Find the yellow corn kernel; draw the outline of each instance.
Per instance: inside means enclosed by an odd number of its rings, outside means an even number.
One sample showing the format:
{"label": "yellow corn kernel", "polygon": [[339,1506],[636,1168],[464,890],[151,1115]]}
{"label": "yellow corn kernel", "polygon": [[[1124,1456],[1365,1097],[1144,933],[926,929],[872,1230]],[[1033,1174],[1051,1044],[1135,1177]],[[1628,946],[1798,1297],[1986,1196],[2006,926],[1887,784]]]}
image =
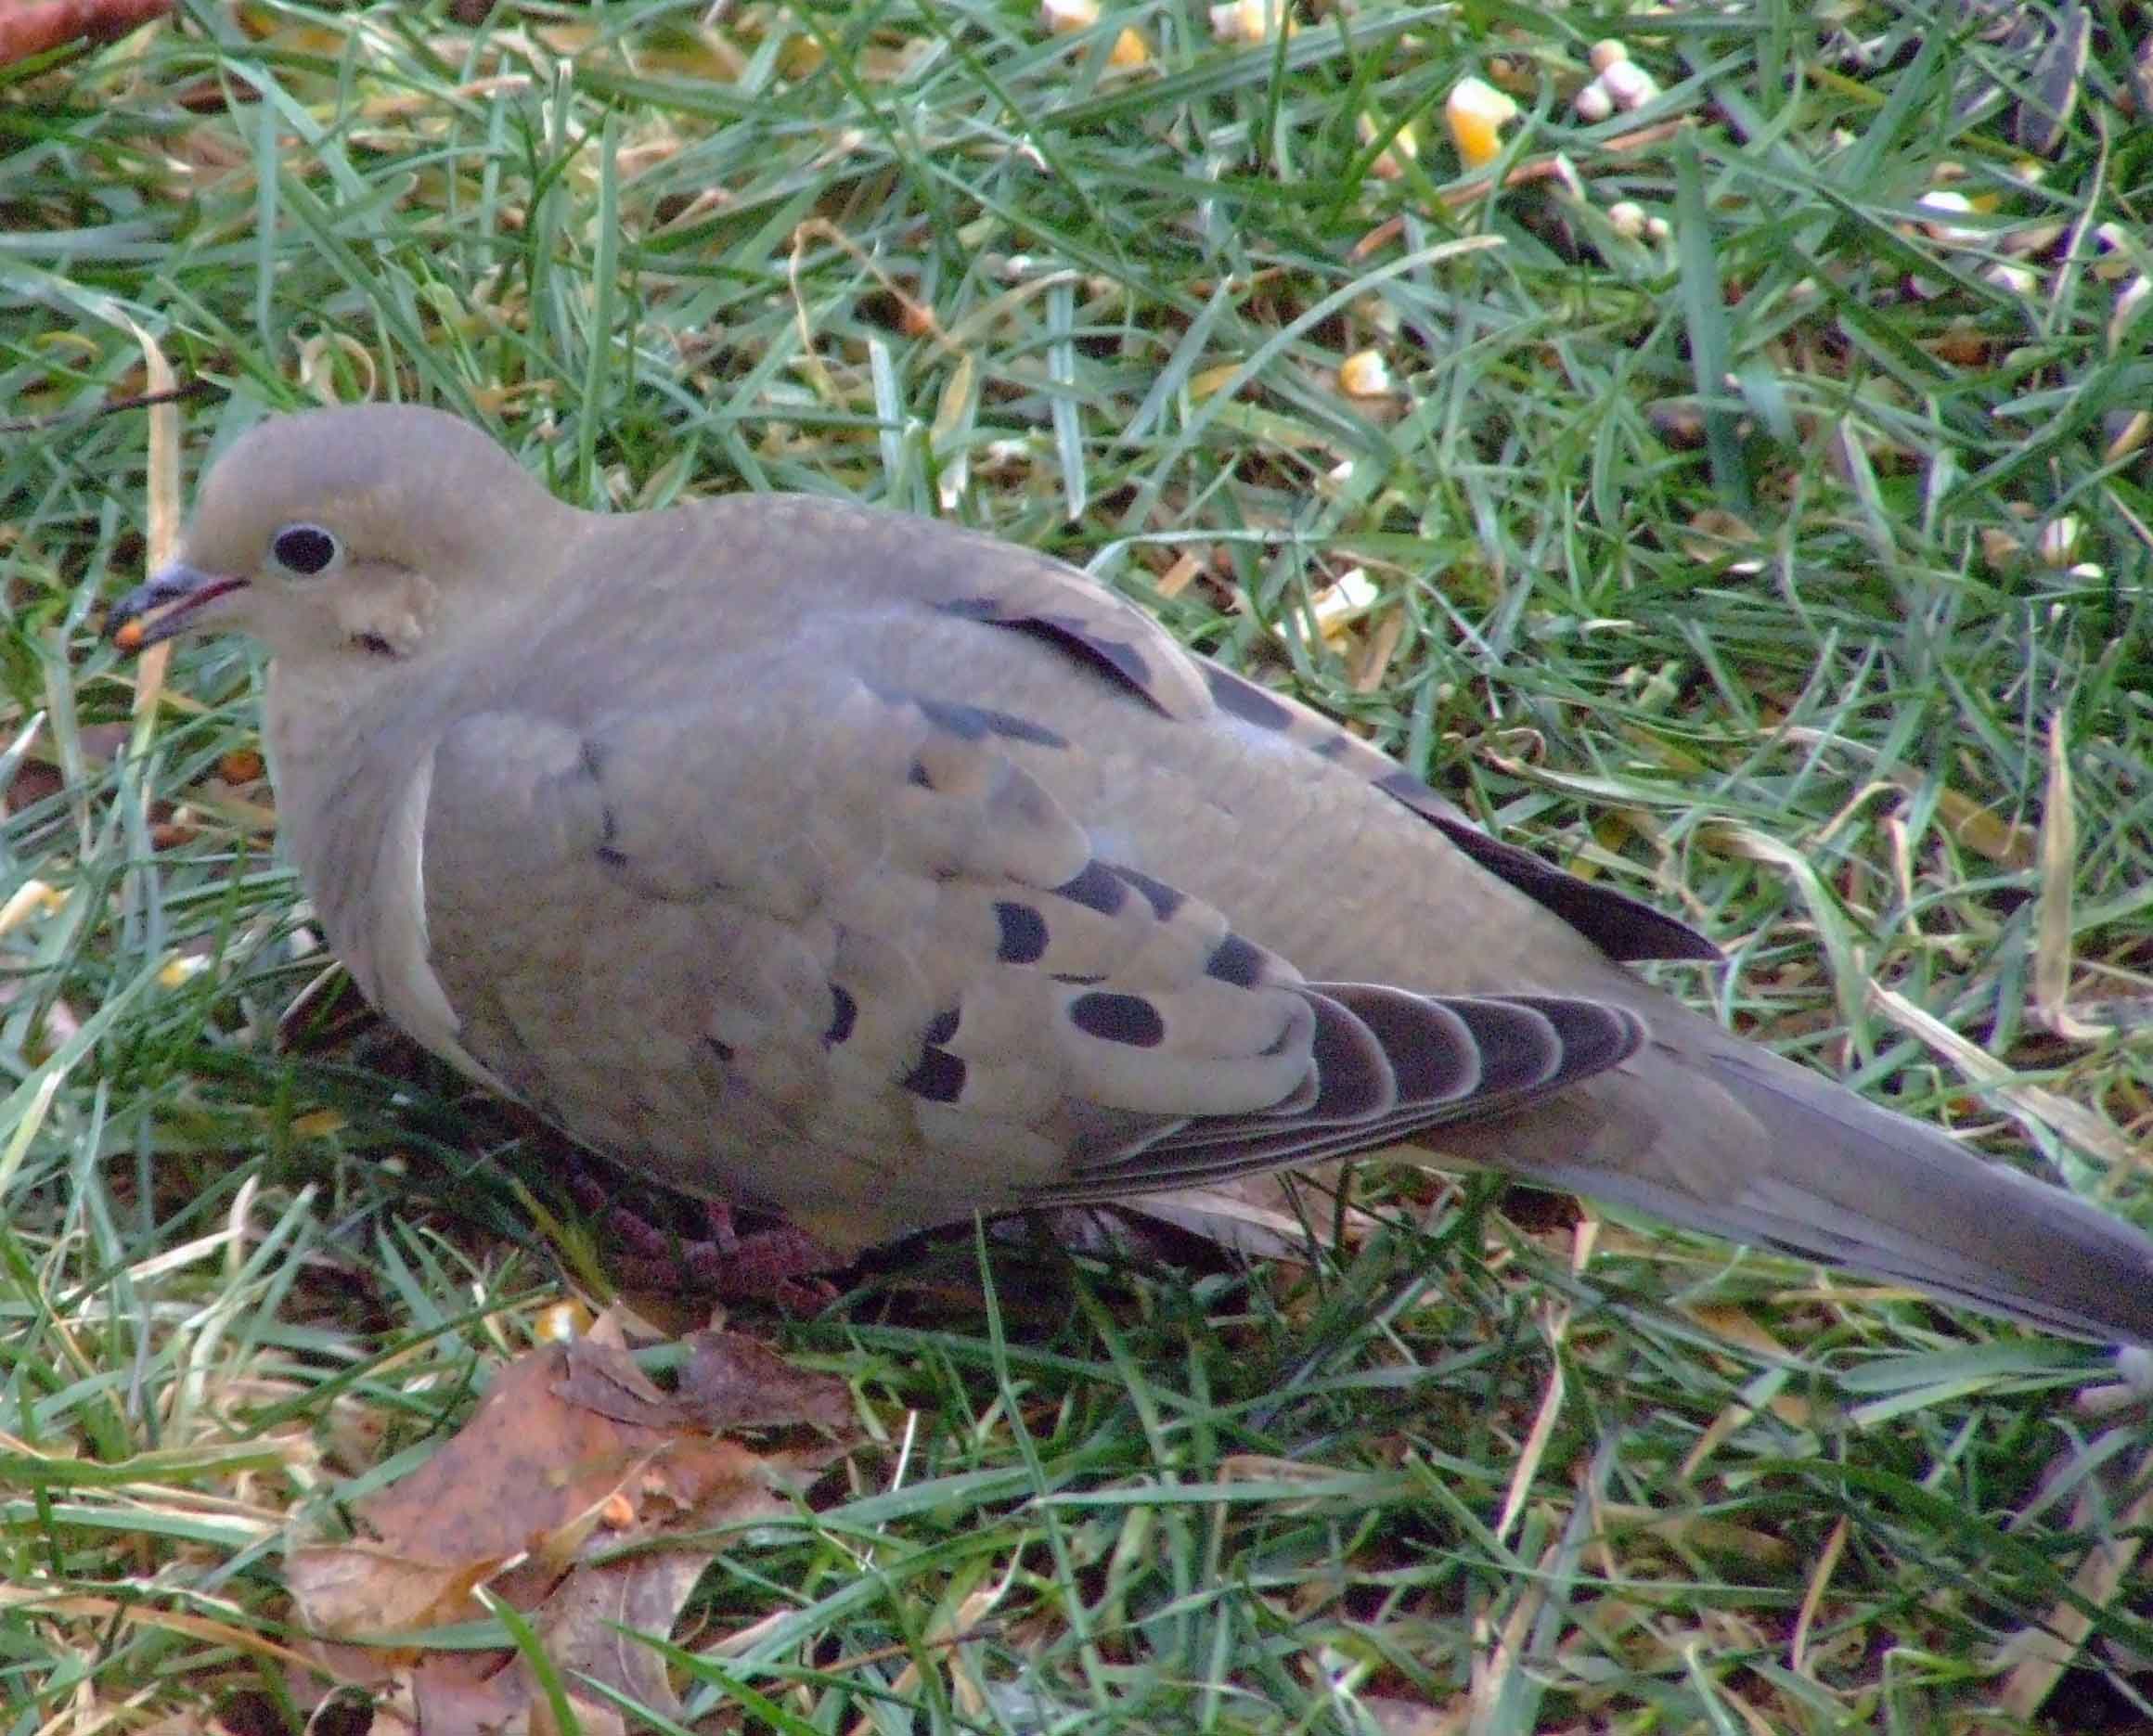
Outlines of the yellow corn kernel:
{"label": "yellow corn kernel", "polygon": [[1516,117],[1517,107],[1514,100],[1479,78],[1465,78],[1452,89],[1446,105],[1446,118],[1461,160],[1467,169],[1479,169],[1493,161],[1502,150],[1501,127]]}
{"label": "yellow corn kernel", "polygon": [[1358,397],[1373,397],[1386,395],[1395,389],[1386,358],[1375,349],[1363,349],[1345,358],[1338,369],[1339,386],[1348,395]]}

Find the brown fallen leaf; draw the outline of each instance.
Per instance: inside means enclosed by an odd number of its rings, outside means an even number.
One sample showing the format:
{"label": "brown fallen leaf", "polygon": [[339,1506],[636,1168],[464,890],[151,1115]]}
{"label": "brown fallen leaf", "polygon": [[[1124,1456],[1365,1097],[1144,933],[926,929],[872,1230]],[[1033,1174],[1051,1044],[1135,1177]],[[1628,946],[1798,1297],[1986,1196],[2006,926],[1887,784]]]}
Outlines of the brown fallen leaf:
{"label": "brown fallen leaf", "polygon": [[525,1556],[618,1488],[664,1441],[662,1431],[617,1421],[583,1403],[560,1397],[555,1390],[563,1374],[581,1361],[620,1356],[579,1342],[531,1351],[503,1369],[462,1431],[411,1473],[358,1504],[355,1514],[387,1549],[417,1559],[448,1562]]}
{"label": "brown fallen leaf", "polygon": [[0,66],[10,65],[85,39],[97,42],[111,41],[172,10],[173,0],[22,0],[0,7]]}
{"label": "brown fallen leaf", "polygon": [[[853,1408],[843,1382],[801,1372],[754,1342],[717,1332],[696,1335],[677,1394],[660,1389],[631,1358],[612,1320],[600,1320],[586,1337],[528,1352],[503,1369],[464,1428],[421,1466],[353,1510],[371,1538],[306,1547],[294,1555],[289,1580],[301,1624],[316,1637],[310,1653],[324,1677],[377,1691],[380,1736],[407,1725],[434,1736],[547,1728],[552,1716],[527,1660],[513,1651],[445,1650],[424,1643],[427,1629],[484,1619],[499,1601],[524,1614],[590,1733],[623,1730],[620,1715],[588,1687],[598,1681],[667,1717],[679,1712],[660,1653],[633,1636],[666,1637],[713,1551],[707,1543],[667,1538],[790,1512],[792,1498],[843,1450]],[[820,1426],[838,1439],[763,1454],[713,1434],[713,1419],[767,1427]],[[302,1699],[317,1704],[328,1690],[303,1684]]]}
{"label": "brown fallen leaf", "polygon": [[677,1379],[677,1401],[684,1417],[709,1430],[774,1427],[804,1422],[836,1432],[851,1428],[855,1415],[850,1391],[844,1383],[793,1368],[759,1341],[739,1334],[703,1331],[688,1339],[690,1354]]}
{"label": "brown fallen leaf", "polygon": [[673,1400],[651,1382],[620,1345],[604,1343],[593,1332],[565,1344],[561,1365],[549,1382],[549,1391],[561,1401],[621,1424],[654,1430],[679,1427],[682,1418]]}
{"label": "brown fallen leaf", "polygon": [[584,1676],[614,1688],[677,1722],[683,1708],[670,1683],[663,1654],[631,1637],[639,1633],[668,1635],[707,1561],[707,1552],[674,1550],[655,1552],[574,1575],[544,1606],[538,1629],[548,1657],[564,1676]]}
{"label": "brown fallen leaf", "polygon": [[[66,788],[56,750],[38,739],[19,764],[12,778],[6,785],[4,799],[6,812],[12,814],[48,799]],[[123,751],[130,732],[126,724],[100,723],[82,726],[76,738],[84,765],[100,770]]]}
{"label": "brown fallen leaf", "polygon": [[451,1562],[414,1560],[377,1545],[361,1544],[305,1547],[293,1555],[288,1581],[308,1627],[316,1633],[381,1635],[415,1632],[458,1620],[471,1610],[471,1592],[506,1564],[506,1556]]}

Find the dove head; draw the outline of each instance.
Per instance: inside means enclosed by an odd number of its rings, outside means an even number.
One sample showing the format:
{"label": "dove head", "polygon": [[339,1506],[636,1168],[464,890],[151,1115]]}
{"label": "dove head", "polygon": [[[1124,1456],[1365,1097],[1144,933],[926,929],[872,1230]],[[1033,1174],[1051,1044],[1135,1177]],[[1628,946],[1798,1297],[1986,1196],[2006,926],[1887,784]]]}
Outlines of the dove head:
{"label": "dove head", "polygon": [[218,458],[202,485],[176,559],[115,605],[108,628],[122,649],[133,649],[191,632],[239,630],[252,634],[278,657],[403,661],[418,656],[458,616],[481,616],[504,601],[500,575],[530,579],[555,567],[575,512],[548,496],[486,433],[449,415],[418,406],[370,404],[271,418],[248,432]]}

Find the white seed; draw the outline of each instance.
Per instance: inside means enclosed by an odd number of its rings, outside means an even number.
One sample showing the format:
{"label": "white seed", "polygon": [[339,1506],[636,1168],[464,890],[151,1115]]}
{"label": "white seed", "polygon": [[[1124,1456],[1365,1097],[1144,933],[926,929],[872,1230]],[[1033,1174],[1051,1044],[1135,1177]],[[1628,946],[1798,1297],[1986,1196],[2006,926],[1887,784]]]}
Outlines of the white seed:
{"label": "white seed", "polygon": [[2123,225],[2111,221],[2098,225],[2094,233],[2097,250],[2103,256],[2094,267],[2095,275],[2110,280],[2120,277],[2132,269],[2131,259],[2135,251],[2133,237]]}
{"label": "white seed", "polygon": [[1230,0],[1229,4],[1212,6],[1209,10],[1211,26],[1215,38],[1223,43],[1259,44],[1269,40],[1283,22],[1290,35],[1295,28],[1284,17],[1286,0]]}
{"label": "white seed", "polygon": [[[1973,214],[1977,209],[1966,196],[1948,189],[1930,189],[1916,201],[1918,210],[1940,219]],[[1992,238],[1987,228],[1939,220],[1925,220],[1921,225],[1931,238],[1953,245],[1970,245],[1983,243]]]}
{"label": "white seed", "polygon": [[2081,521],[2074,515],[2062,515],[2043,526],[2038,542],[2038,553],[2043,564],[2056,571],[2070,567],[2082,530]]}
{"label": "white seed", "polygon": [[1632,111],[1645,105],[1659,94],[1657,84],[1646,70],[1633,62],[1625,59],[1616,61],[1601,71],[1600,79],[1616,106],[1625,111]]}
{"label": "white seed", "polygon": [[1361,569],[1354,568],[1340,576],[1337,582],[1314,599],[1312,611],[1319,632],[1327,637],[1339,634],[1351,619],[1364,612],[1379,599],[1379,587]]}
{"label": "white seed", "polygon": [[2153,293],[2153,280],[2142,274],[2134,276],[2119,294],[2108,328],[2108,341],[2111,350],[2118,348],[2129,328],[2144,311],[2149,293]]}

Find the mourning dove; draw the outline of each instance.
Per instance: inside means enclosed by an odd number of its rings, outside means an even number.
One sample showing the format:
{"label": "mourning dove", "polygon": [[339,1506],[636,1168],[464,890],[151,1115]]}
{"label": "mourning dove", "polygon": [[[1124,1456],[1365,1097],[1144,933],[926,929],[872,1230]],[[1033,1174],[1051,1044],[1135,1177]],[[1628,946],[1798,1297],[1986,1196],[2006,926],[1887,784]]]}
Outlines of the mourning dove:
{"label": "mourning dove", "polygon": [[1625,969],[1626,960],[1717,957],[1692,929],[1490,837],[1428,788],[1333,723],[1184,649],[1147,616],[1057,561],[956,527],[814,497],[738,496],[610,517],[558,504],[479,429],[425,408],[364,405],[268,418],[230,446],[206,479],[179,558],[117,606],[123,647],[210,629],[251,632],[270,652],[266,721],[283,834],[330,941],[367,998],[422,1044],[622,1164],[690,1193],[782,1212],[833,1258],[974,1211],[1114,1200],[1403,1142],[2096,1340],[2153,1343],[2153,1242],[2121,1221],[1726,1032]]}

